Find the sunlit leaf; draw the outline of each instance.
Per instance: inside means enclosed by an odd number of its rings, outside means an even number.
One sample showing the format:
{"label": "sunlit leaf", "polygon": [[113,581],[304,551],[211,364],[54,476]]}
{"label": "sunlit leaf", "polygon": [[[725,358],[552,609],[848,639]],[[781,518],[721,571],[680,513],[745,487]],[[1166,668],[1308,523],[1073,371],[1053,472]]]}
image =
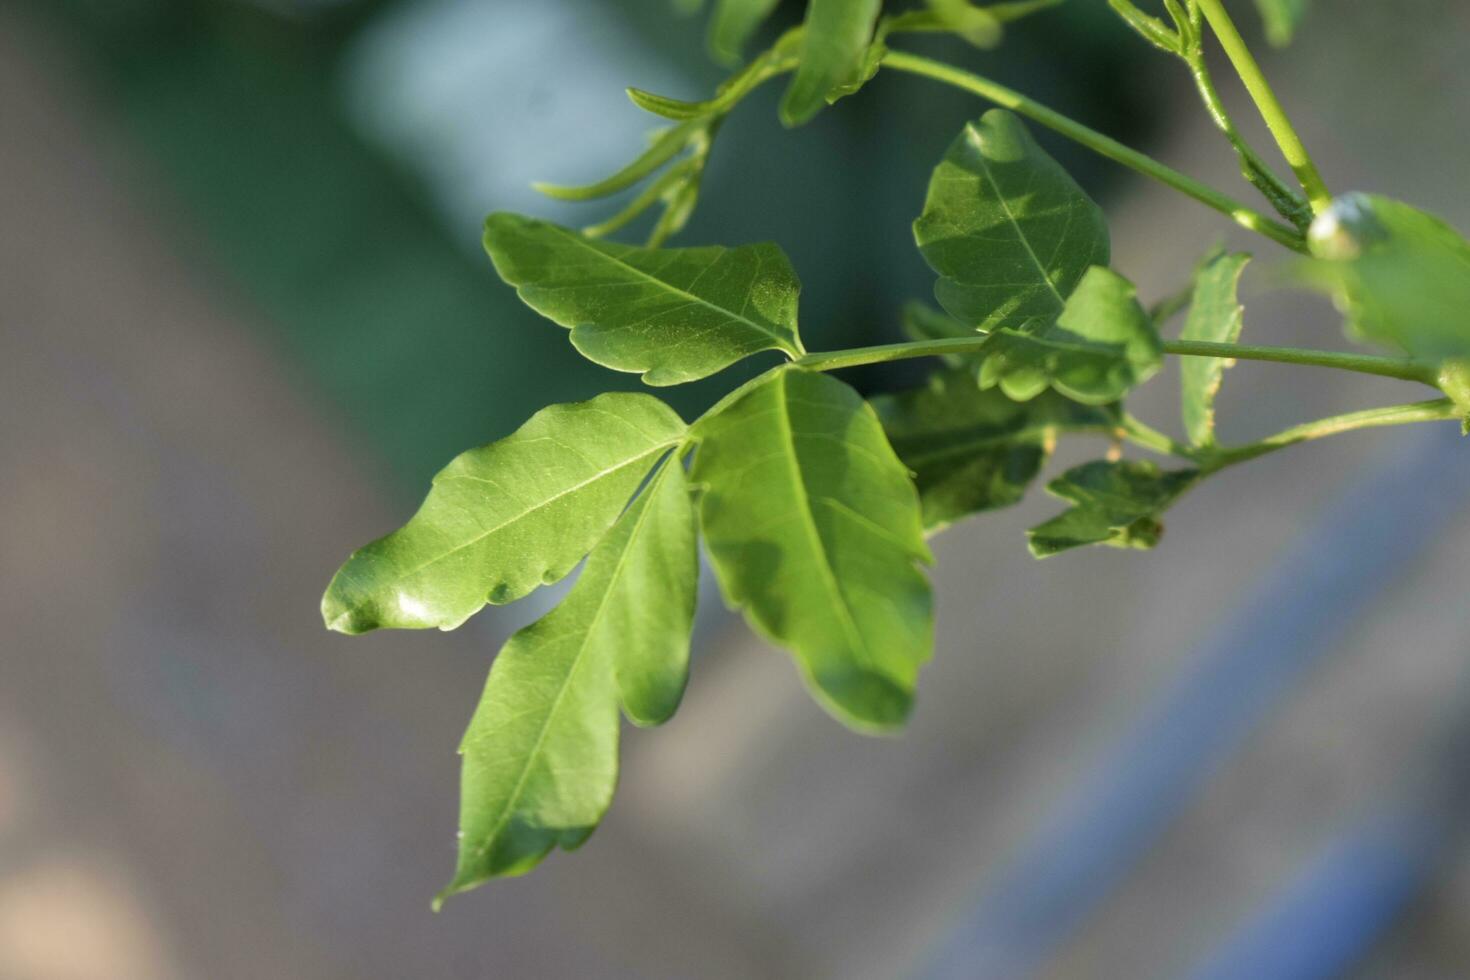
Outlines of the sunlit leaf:
{"label": "sunlit leaf", "polygon": [[[1189,314],[1180,336],[1184,340],[1224,343],[1236,343],[1243,325],[1243,309],[1238,300],[1238,283],[1250,256],[1242,253],[1215,252],[1197,269]],[[1215,444],[1215,422],[1214,401],[1220,387],[1224,370],[1233,362],[1223,358],[1211,357],[1182,357],[1180,364],[1182,393],[1181,408],[1185,431],[1195,446],[1210,446]]]}
{"label": "sunlit leaf", "polygon": [[566,575],[610,528],[658,457],[683,438],[686,426],[673,411],[652,396],[614,392],[583,402],[543,408],[507,439],[461,454],[435,477],[430,493],[414,517],[402,528],[354,553],[333,578],[321,605],[327,627],[348,634],[381,628],[455,628],[488,603],[507,603]]}
{"label": "sunlit leaf", "polygon": [[1109,235],[1102,211],[1071,178],[1030,136],[1016,115],[994,109],[964,129],[932,176],[924,209],[913,230],[925,260],[940,276],[935,297],[952,316],[985,332],[1003,328],[1030,332],[1049,325],[1061,314],[1067,298],[1090,266],[1109,263]]}
{"label": "sunlit leaf", "polygon": [[1019,501],[1046,461],[1051,440],[1057,432],[1115,429],[1120,419],[1116,406],[1088,407],[1050,393],[1024,403],[1014,402],[998,390],[980,391],[972,369],[954,368],[936,372],[925,386],[871,399],[898,458],[915,474],[926,529],[933,532],[974,513],[1009,506]]}
{"label": "sunlit leaf", "polygon": [[698,570],[693,510],[680,461],[670,458],[588,558],[587,565],[562,603],[540,620],[514,634],[495,659],[485,690],[463,740],[461,831],[457,872],[440,899],[496,876],[520,874],[532,868],[557,844],[571,850],[585,841],[605,813],[613,795],[618,763],[618,705],[639,724],[657,724],[673,714],[685,685]]}
{"label": "sunlit leaf", "polygon": [[1309,239],[1313,254],[1320,259],[1309,267],[1308,274],[1334,292],[1352,330],[1361,338],[1399,348],[1414,356],[1433,360],[1470,358],[1470,243],[1442,219],[1397,201],[1377,195],[1355,193],[1341,196],[1313,223]]}
{"label": "sunlit leaf", "polygon": [[826,102],[829,96],[862,74],[869,45],[882,4],[880,0],[809,0],[804,26],[804,32],[799,67],[782,100],[779,115],[786,126],[797,126],[810,120]]}
{"label": "sunlit leaf", "polygon": [[597,240],[550,223],[501,212],[486,219],[485,245],[499,274],[529,306],[571,331],[572,344],[591,361],[620,371],[641,372],[649,385],[672,385],[704,377],[756,352],[778,349],[795,358],[803,352],[797,334],[798,281],[784,253],[776,245],[650,249]]}
{"label": "sunlit leaf", "polygon": [[1073,400],[1095,405],[1113,402],[1160,370],[1163,358],[1162,344],[1150,318],[1139,304],[1132,284],[1109,269],[1092,267],[1067,300],[1060,315],[1050,326],[1034,326],[1024,331],[1007,328],[994,332],[980,353],[983,358],[979,379],[982,389],[998,385],[1007,395],[1020,401],[1033,398],[1049,386]]}
{"label": "sunlit leaf", "polygon": [[699,423],[692,479],[702,490],[699,521],[726,600],[743,611],[754,629],[791,651],[816,698],[845,723],[864,729],[890,729],[909,714],[918,669],[932,651],[932,614],[929,584],[915,563],[928,560],[917,493],[870,407],[849,387],[829,376],[785,367],[768,374],[727,407]]}
{"label": "sunlit leaf", "polygon": [[1164,471],[1149,461],[1095,462],[1072,468],[1047,485],[1047,492],[1074,505],[1070,510],[1028,532],[1031,553],[1040,559],[1083,545],[1100,544],[1123,548],[1154,548],[1164,531],[1159,516],[1201,477],[1196,469]]}

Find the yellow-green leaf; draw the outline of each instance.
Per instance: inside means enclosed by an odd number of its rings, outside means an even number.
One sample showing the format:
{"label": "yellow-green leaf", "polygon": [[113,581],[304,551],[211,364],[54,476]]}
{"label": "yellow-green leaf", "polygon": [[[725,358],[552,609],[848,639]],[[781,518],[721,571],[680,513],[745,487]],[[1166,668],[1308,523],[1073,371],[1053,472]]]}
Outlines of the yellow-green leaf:
{"label": "yellow-green leaf", "polygon": [[670,457],[593,553],[567,597],[553,612],[515,634],[497,656],[478,707],[464,737],[459,857],[456,875],[439,900],[495,877],[525,873],[557,845],[571,850],[585,841],[605,813],[614,792],[618,763],[618,704],[638,724],[659,724],[674,712],[686,681],[697,578],[694,515],[680,460]]}
{"label": "yellow-green leaf", "polygon": [[657,459],[683,438],[686,425],[659,400],[644,394],[608,393],[588,401],[543,408],[507,439],[462,454],[438,474],[422,507],[404,527],[354,553],[332,579],[321,606],[328,628],[354,634],[380,628],[455,628],[488,603],[507,603],[566,575],[610,528]]}

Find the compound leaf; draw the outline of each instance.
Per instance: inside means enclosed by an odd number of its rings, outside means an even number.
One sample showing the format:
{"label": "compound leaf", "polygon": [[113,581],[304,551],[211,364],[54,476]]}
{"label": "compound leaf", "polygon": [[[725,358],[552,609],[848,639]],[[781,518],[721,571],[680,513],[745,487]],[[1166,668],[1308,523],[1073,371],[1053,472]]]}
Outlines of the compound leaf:
{"label": "compound leaf", "polygon": [[514,634],[495,659],[483,694],[463,741],[461,828],[458,867],[452,883],[436,901],[496,876],[525,873],[558,844],[571,850],[586,840],[605,812],[613,795],[618,763],[618,704],[638,724],[657,724],[671,715],[685,686],[697,579],[697,560],[693,510],[681,462],[670,457],[592,553],[581,575],[561,604],[545,617]]}
{"label": "compound leaf", "polygon": [[920,495],[925,528],[932,533],[972,514],[1017,504],[1048,458],[1052,434],[1060,431],[1113,430],[1120,421],[1116,406],[1088,407],[1053,394],[1045,394],[1027,403],[1017,403],[995,389],[983,391],[977,387],[973,370],[952,368],[936,372],[924,386],[871,399],[898,458],[913,472]]}
{"label": "compound leaf", "polygon": [[659,400],[644,394],[609,393],[586,402],[552,406],[539,411],[510,437],[460,455],[435,477],[429,495],[413,518],[402,528],[354,553],[332,579],[322,603],[323,617],[330,629],[355,634],[378,628],[455,628],[485,605],[507,603],[566,575],[606,533],[660,455],[683,439],[686,429],[681,419]]}
{"label": "compound leaf", "polygon": [[1091,265],[1107,266],[1111,247],[1103,212],[1072,179],[1031,137],[1017,116],[997,108],[964,128],[932,175],[923,212],[914,225],[915,239],[926,261],[941,278],[934,289],[940,305],[954,317],[984,332],[1003,328],[1031,332],[1056,321],[1068,297]]}
{"label": "compound leaf", "polygon": [[1347,316],[1350,328],[1361,338],[1399,348],[1416,357],[1431,359],[1461,359],[1470,357],[1470,243],[1443,220],[1401,202],[1377,195],[1354,193],[1339,197],[1312,225],[1309,241],[1316,260],[1307,273],[1333,291]]}
{"label": "compound leaf", "polygon": [[1041,559],[1083,545],[1100,544],[1123,548],[1151,549],[1158,543],[1164,529],[1158,517],[1202,476],[1197,469],[1163,471],[1150,461],[1095,461],[1070,469],[1047,485],[1047,492],[1074,505],[1070,510],[1028,531],[1031,554]]}
{"label": "compound leaf", "polygon": [[[1248,254],[1216,252],[1207,258],[1196,271],[1190,310],[1180,336],[1185,340],[1235,344],[1243,326],[1243,309],[1238,300],[1238,285],[1244,269],[1250,258]],[[1234,362],[1222,358],[1208,357],[1183,357],[1180,364],[1182,393],[1181,408],[1185,430],[1192,444],[1198,446],[1215,445],[1215,421],[1214,402],[1222,381],[1224,370]]]}
{"label": "compound leaf", "polygon": [[1147,312],[1139,305],[1133,284],[1107,268],[1095,267],[1088,270],[1053,323],[1021,331],[1005,328],[995,332],[981,350],[980,386],[985,389],[997,385],[1010,397],[1017,400],[1031,399],[1050,386],[1071,399],[1095,406],[1116,401],[1130,389],[1151,377],[1162,366],[1162,343]]}
{"label": "compound leaf", "polygon": [[768,374],[729,406],[697,423],[695,433],[699,441],[691,478],[701,488],[700,523],[726,601],[742,610],[754,629],[792,652],[816,699],[846,724],[863,729],[888,730],[902,723],[910,710],[917,673],[933,648],[930,584],[915,563],[928,560],[918,496],[905,468],[889,446],[874,411],[848,386],[826,375],[784,367]]}
{"label": "compound leaf", "polygon": [[775,348],[794,358],[804,353],[797,335],[798,280],[784,252],[771,243],[742,246],[650,249],[593,239],[555,224],[500,212],[487,218],[484,244],[499,274],[530,307],[570,330],[572,343],[584,356],[601,365],[621,371],[642,372],[644,383],[657,386],[678,384],[710,375],[746,356]]}
{"label": "compound leaf", "polygon": [[830,95],[849,85],[863,74],[867,54],[882,4],[881,0],[809,0],[804,23],[804,33],[798,69],[782,100],[779,115],[786,126],[797,126],[809,121],[823,106]]}

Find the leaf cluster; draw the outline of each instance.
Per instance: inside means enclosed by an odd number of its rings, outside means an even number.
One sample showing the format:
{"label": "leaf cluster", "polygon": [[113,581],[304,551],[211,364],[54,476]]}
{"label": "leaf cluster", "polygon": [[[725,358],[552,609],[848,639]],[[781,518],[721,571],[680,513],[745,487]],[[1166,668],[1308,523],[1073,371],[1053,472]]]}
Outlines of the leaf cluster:
{"label": "leaf cluster", "polygon": [[[1210,250],[1180,294],[1147,309],[1112,261],[1107,219],[1099,205],[1031,136],[1018,111],[1127,161],[1106,139],[986,82],[1008,104],[965,124],[936,166],[912,233],[934,274],[937,308],[911,303],[902,318],[906,344],[811,355],[800,341],[799,277],[778,245],[667,247],[692,212],[715,135],[725,117],[763,81],[792,73],[779,113],[794,126],[871,80],[888,61],[888,40],[905,32],[948,32],[982,48],[999,43],[1007,23],[1056,5],[1056,0],[979,5],[948,0],[886,15],[879,0],[809,0],[804,22],[748,61],[708,101],[690,102],[630,89],[634,103],[668,121],[639,158],[606,179],[580,188],[543,186],[551,196],[585,201],[640,187],[620,212],[580,231],[504,212],[485,220],[484,245],[498,275],[591,361],[662,387],[708,377],[751,355],[775,350],[785,359],[688,423],[650,393],[617,393],[541,410],[511,435],[452,460],[406,525],[354,553],[331,581],[321,608],[328,627],[349,634],[384,628],[456,628],[486,605],[508,603],[581,570],[563,601],[501,649],[464,738],[459,868],[445,895],[530,869],[552,850],[584,844],[610,804],[616,782],[620,718],[651,727],[672,717],[687,685],[702,546],[725,601],[760,635],[786,651],[815,701],[858,731],[891,732],[908,718],[934,638],[928,537],[969,516],[1015,505],[1038,479],[1062,435],[1100,435],[1111,442],[1105,457],[1070,468],[1045,485],[1068,508],[1027,532],[1037,558],[1089,545],[1146,550],[1161,541],[1164,512],[1213,472],[1281,447],[1350,428],[1470,414],[1470,244],[1439,219],[1383,196],[1345,195],[1318,210],[1268,170],[1218,107],[1202,54],[1207,21],[1221,16],[1217,0],[1163,0],[1169,24],[1126,0],[1109,4],[1142,37],[1183,60],[1248,179],[1299,230],[1299,276],[1334,294],[1356,338],[1397,348],[1405,360],[1239,346],[1245,316],[1238,292],[1250,255]],[[1219,446],[1214,409],[1225,370],[1236,356],[1345,367],[1437,384],[1450,399],[1326,420],[1240,447]],[[1180,442],[1135,420],[1124,402],[1173,353],[1181,353]],[[827,372],[848,365],[923,355],[943,359],[922,385],[868,399]],[[718,0],[710,21],[709,48],[733,65],[776,5],[771,0]],[[1259,0],[1275,40],[1288,38],[1306,6],[1302,0]],[[656,205],[662,209],[643,245],[606,239]],[[1170,466],[1121,456],[1125,441],[1179,461]],[[1177,341],[1163,336],[1170,318],[1186,309]]]}

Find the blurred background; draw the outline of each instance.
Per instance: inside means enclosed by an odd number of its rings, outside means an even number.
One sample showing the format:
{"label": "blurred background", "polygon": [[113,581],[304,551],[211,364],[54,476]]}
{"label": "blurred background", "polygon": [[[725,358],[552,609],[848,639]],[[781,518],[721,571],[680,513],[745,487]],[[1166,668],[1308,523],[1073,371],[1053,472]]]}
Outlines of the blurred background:
{"label": "blurred background", "polygon": [[[894,740],[850,735],[809,702],[786,658],[763,647],[705,590],[691,691],[670,725],[626,737],[618,801],[587,847],[428,912],[453,862],[459,737],[498,644],[555,596],[488,610],[455,634],[328,635],[316,611],[321,590],[346,553],[405,520],[434,472],[460,450],[503,436],[540,406],[637,383],[580,361],[560,330],[521,307],[478,250],[480,218],[505,208],[582,224],[608,212],[538,199],[528,182],[598,178],[637,152],[652,121],[625,101],[624,85],[698,98],[717,82],[698,17],[675,16],[668,0],[0,0],[0,979],[179,980],[186,978],[1457,978],[1470,976],[1470,611],[1470,462],[1451,425],[1348,435],[1230,470],[1184,500],[1155,555],[1094,550],[1038,564],[1027,556],[1022,530],[1060,508],[1042,494],[937,539],[938,643],[909,732]],[[898,309],[933,285],[908,232],[934,161],[981,103],[920,80],[887,75],[797,132],[780,130],[772,85],[744,104],[719,136],[700,209],[679,243],[779,241],[804,281],[802,331],[811,349],[897,340]],[[1333,186],[1398,195],[1467,229],[1470,8],[1456,0],[1317,1],[1296,46],[1261,56]],[[1100,0],[1076,0],[1015,27],[1001,52],[906,41],[998,78],[1246,199],[1180,68],[1124,31]],[[1112,215],[1116,263],[1152,300],[1174,291],[1214,240],[1255,248],[1245,338],[1262,344],[1342,345],[1336,315],[1318,298],[1269,290],[1284,252],[1243,239],[1214,214],[1040,133]],[[1248,363],[1228,373],[1220,407],[1224,439],[1243,440],[1319,415],[1424,396],[1397,382]],[[1177,388],[1167,373],[1135,398],[1136,414],[1174,432]],[[669,394],[687,415],[736,383],[734,372]],[[912,381],[922,365],[848,375],[868,391]],[[1219,77],[1242,123],[1254,118],[1223,68]],[[1063,462],[1099,454],[1085,439]]]}

